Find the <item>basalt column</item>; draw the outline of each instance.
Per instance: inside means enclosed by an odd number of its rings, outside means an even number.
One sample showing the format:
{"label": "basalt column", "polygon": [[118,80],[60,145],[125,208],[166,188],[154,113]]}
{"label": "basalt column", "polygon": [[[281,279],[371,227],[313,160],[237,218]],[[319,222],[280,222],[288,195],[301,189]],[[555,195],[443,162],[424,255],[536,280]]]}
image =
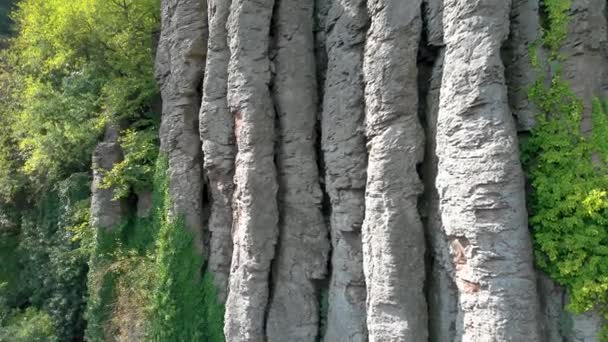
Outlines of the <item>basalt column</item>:
{"label": "basalt column", "polygon": [[172,203],[171,212],[173,216],[183,216],[194,237],[196,253],[203,254],[202,186],[202,156],[198,128],[198,116],[200,104],[200,88],[204,72],[207,43],[207,12],[206,1],[196,0],[164,0],[161,4],[162,25],[156,61],[156,73],[160,86],[163,103],[161,128],[160,129],[161,151],[168,159],[169,167],[168,171],[169,187]]}
{"label": "basalt column", "polygon": [[209,231],[210,235],[208,269],[212,274],[218,293],[218,300],[222,302],[226,301],[232,253],[232,204],[234,188],[233,182],[235,157],[236,152],[234,130],[234,119],[228,108],[227,97],[228,65],[230,54],[228,46],[226,25],[230,11],[231,0],[209,0],[209,33],[207,62],[203,88],[203,97],[200,114],[200,133],[204,155],[204,169],[208,182],[211,204],[209,222]]}
{"label": "basalt column", "polygon": [[328,59],[321,121],[323,158],[325,163],[325,178],[326,188],[331,204],[331,215],[330,219],[332,250],[332,272],[328,296],[329,303],[326,332],[324,338],[325,342],[358,341],[367,341],[365,304],[366,294],[362,257],[361,228],[365,212],[365,190],[367,157],[363,124],[364,120],[364,102],[362,73],[363,57],[363,47],[368,20],[365,0],[337,0],[332,3],[326,22],[327,34],[326,47]]}
{"label": "basalt column", "polygon": [[444,49],[440,48],[438,57],[432,68],[429,89],[426,99],[426,116],[427,152],[423,168],[423,172],[425,179],[425,206],[427,215],[426,220],[427,237],[431,248],[431,259],[430,272],[428,276],[428,293],[427,297],[429,309],[429,340],[433,342],[450,342],[456,339],[455,335],[457,312],[458,290],[451,275],[454,271],[449,252],[449,245],[441,221],[441,216],[439,212],[439,197],[435,185],[435,180],[437,173],[436,138],[436,130],[442,75],[444,64]]}
{"label": "basalt column", "polygon": [[115,227],[121,223],[124,217],[125,211],[125,204],[120,200],[114,200],[114,189],[103,189],[99,187],[103,185],[104,174],[112,169],[114,165],[122,161],[123,157],[123,152],[118,141],[119,137],[119,132],[118,127],[111,125],[106,128],[103,140],[97,144],[92,156],[93,181],[91,187],[91,226],[96,228],[105,229],[109,229]]}
{"label": "basalt column", "polygon": [[232,0],[227,26],[230,55],[228,70],[228,104],[235,121],[234,125],[237,149],[234,180],[236,185],[233,206],[233,252],[224,328],[226,340],[231,342],[250,341],[265,341],[265,317],[269,294],[269,276],[278,236],[277,177],[274,160],[275,136],[275,112],[269,88],[271,77],[269,57],[269,37],[274,0]]}
{"label": "basalt column", "polygon": [[424,232],[418,210],[418,197],[422,194],[423,187],[417,172],[417,165],[422,161],[424,154],[424,133],[418,117],[417,58],[422,24],[421,15],[421,1],[373,0],[367,3],[371,21],[365,46],[364,72],[365,88],[365,132],[368,152],[367,183],[365,202],[365,219],[362,232],[365,279],[367,287],[367,321],[370,341],[425,341],[427,337],[427,310],[424,292],[425,268],[424,262],[425,246]]}
{"label": "basalt column", "polygon": [[313,26],[314,0],[277,0],[274,12],[273,27],[273,48],[275,71],[272,90],[278,121],[277,167],[279,184],[278,200],[280,237],[273,269],[272,296],[270,300],[267,327],[268,342],[299,341],[317,341],[319,322],[319,294],[314,281],[325,278],[329,248],[328,234],[321,210],[322,194],[319,184],[319,175],[315,145],[316,138],[317,96]]}
{"label": "basalt column", "polygon": [[508,36],[511,1],[499,0],[445,0],[443,18],[444,37],[446,48],[437,125],[437,140],[438,172],[436,184],[439,196],[439,210],[454,270],[453,279],[458,288],[458,314],[456,324],[456,341],[539,341],[538,310],[535,279],[525,203],[524,178],[520,163],[516,129],[508,104],[503,64],[500,56],[501,46]]}

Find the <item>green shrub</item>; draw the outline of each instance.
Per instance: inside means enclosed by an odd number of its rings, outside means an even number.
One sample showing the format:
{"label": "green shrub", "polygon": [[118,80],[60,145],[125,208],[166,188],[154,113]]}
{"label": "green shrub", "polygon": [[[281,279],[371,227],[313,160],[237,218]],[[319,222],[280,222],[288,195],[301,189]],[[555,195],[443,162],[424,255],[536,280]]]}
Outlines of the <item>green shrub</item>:
{"label": "green shrub", "polygon": [[37,310],[33,308],[28,308],[22,312],[18,312],[9,318],[6,326],[0,326],[0,342],[56,342],[60,341],[55,335],[51,315],[42,311]]}
{"label": "green shrub", "polygon": [[[542,41],[531,47],[532,64],[538,70],[538,79],[529,91],[529,97],[538,109],[537,124],[522,146],[523,160],[533,190],[530,197],[530,224],[533,231],[536,263],[556,281],[567,288],[571,298],[569,309],[577,314],[592,309],[598,310],[608,319],[608,163],[608,118],[605,108],[599,99],[593,99],[592,117],[593,129],[591,136],[582,136],[580,127],[584,104],[575,95],[568,84],[561,77],[560,63],[563,59],[559,52],[568,31],[568,12],[572,0],[546,0],[544,4],[546,13],[545,28]],[[550,51],[547,63],[553,68],[549,85],[537,50],[542,44]]]}
{"label": "green shrub", "polygon": [[[111,230],[97,231],[96,246],[90,263],[89,292],[87,339],[91,341],[105,341],[113,335],[120,334],[123,316],[134,314],[129,320],[144,320],[144,325],[139,327],[149,340],[162,342],[185,341],[218,342],[223,341],[223,306],[218,304],[211,273],[201,274],[204,260],[194,252],[193,235],[187,228],[182,217],[174,218],[170,213],[171,203],[166,172],[168,165],[166,157],[159,157],[153,179],[153,207],[149,218],[130,217],[121,225]],[[129,305],[132,301],[128,297],[139,299],[127,312],[120,310],[121,306]]]}

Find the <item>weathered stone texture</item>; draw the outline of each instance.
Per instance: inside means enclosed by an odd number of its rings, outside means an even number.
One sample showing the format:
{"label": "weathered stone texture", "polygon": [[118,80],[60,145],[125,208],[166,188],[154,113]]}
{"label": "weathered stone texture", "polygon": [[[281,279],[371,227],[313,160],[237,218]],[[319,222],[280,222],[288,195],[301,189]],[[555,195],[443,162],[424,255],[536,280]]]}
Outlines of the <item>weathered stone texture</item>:
{"label": "weathered stone texture", "polygon": [[423,341],[427,339],[427,308],[423,289],[425,277],[425,242],[422,224],[418,211],[418,198],[422,193],[423,187],[417,172],[417,165],[422,162],[424,154],[424,133],[418,117],[417,59],[422,23],[420,10],[422,1],[374,0],[367,3],[371,21],[367,36],[363,69],[365,84],[365,132],[367,139],[368,158],[365,206],[365,219],[362,231],[364,268],[367,290],[367,321],[370,341]]}
{"label": "weathered stone texture", "polygon": [[204,70],[207,46],[207,10],[206,1],[196,0],[163,0],[161,4],[161,31],[156,60],[156,74],[161,88],[162,106],[162,118],[160,131],[161,151],[168,159],[169,166],[168,173],[170,193],[173,207],[171,215],[184,217],[188,227],[194,234],[196,250],[199,254],[203,253],[202,191],[203,187],[202,170],[202,157],[198,127],[198,116],[201,96],[200,91]]}
{"label": "weathered stone texture", "polygon": [[539,39],[541,31],[538,0],[513,0],[510,18],[510,32],[509,37],[503,48],[503,59],[506,67],[505,74],[508,87],[509,103],[512,112],[516,119],[518,131],[528,131],[534,126],[535,120],[536,109],[528,98],[529,87],[533,84],[538,76],[532,66],[531,56],[529,54],[529,48]]}
{"label": "weathered stone texture", "polygon": [[[535,109],[528,99],[527,89],[538,76],[531,67],[528,47],[540,34],[539,0],[162,0],[162,30],[156,64],[163,101],[161,149],[168,158],[173,215],[183,215],[196,237],[198,252],[207,257],[221,303],[226,303],[225,328],[226,341],[348,341],[468,341],[594,341],[602,322],[594,312],[579,316],[565,313],[566,291],[534,270],[516,130],[527,132],[534,126]],[[608,89],[606,1],[598,0],[573,0],[569,32],[563,50],[563,75],[584,103],[583,134],[591,133],[591,98],[605,96]],[[105,228],[117,224],[122,216],[120,202],[111,201],[112,191],[97,188],[103,174],[96,170],[92,210],[94,224]],[[122,157],[115,135],[110,134],[95,150],[94,165],[107,170]],[[207,210],[209,250],[203,253],[203,232]],[[204,179],[208,185],[209,207],[203,208]],[[328,312],[322,312],[321,299],[326,297]]]}
{"label": "weathered stone texture", "polygon": [[540,341],[535,276],[532,264],[532,250],[527,223],[523,173],[521,169],[515,126],[507,101],[507,91],[500,51],[509,31],[509,17],[511,1],[497,0],[446,0],[443,15],[446,48],[437,125],[437,140],[438,172],[436,184],[439,195],[439,209],[454,269],[453,278],[458,288],[458,315],[456,325],[456,341]]}
{"label": "weathered stone texture", "polygon": [[271,263],[274,257],[278,234],[277,177],[274,159],[275,133],[275,113],[269,87],[271,79],[269,56],[269,33],[274,0],[233,0],[227,25],[230,59],[228,69],[228,104],[235,121],[235,132],[237,148],[235,178],[233,239],[234,245],[225,318],[224,332],[227,341],[265,341],[265,317],[269,294],[269,282]]}
{"label": "weathered stone texture", "polygon": [[325,177],[326,189],[331,202],[331,216],[330,220],[332,247],[332,271],[328,296],[329,305],[326,332],[324,338],[325,342],[354,341],[367,341],[365,301],[366,293],[362,259],[361,231],[365,210],[365,192],[367,157],[363,124],[364,116],[363,82],[362,78],[363,46],[368,19],[365,0],[335,0],[329,11],[326,24],[328,63],[321,121],[323,158],[325,163]]}
{"label": "weathered stone texture", "polygon": [[203,96],[200,114],[200,130],[204,159],[204,169],[207,180],[211,202],[210,215],[208,223],[208,228],[210,235],[208,269],[212,274],[218,293],[218,300],[223,303],[227,296],[229,275],[233,248],[231,232],[233,223],[232,202],[234,190],[233,182],[235,157],[236,151],[234,129],[234,119],[228,108],[227,98],[228,64],[230,57],[226,25],[230,11],[231,0],[209,0],[208,4],[209,22],[209,34],[207,60],[203,88]]}
{"label": "weathered stone texture", "polygon": [[329,248],[328,234],[321,210],[322,194],[319,184],[319,175],[315,145],[316,139],[317,94],[313,28],[314,0],[277,0],[274,13],[273,28],[274,44],[273,48],[275,72],[272,91],[278,118],[278,142],[276,157],[279,186],[278,201],[280,218],[279,222],[280,238],[273,269],[272,294],[269,305],[267,328],[267,341],[306,341],[315,342],[318,335],[319,321],[319,295],[314,281],[325,278]]}
{"label": "weathered stone texture", "polygon": [[126,208],[122,200],[114,200],[114,189],[101,189],[100,187],[103,182],[104,174],[112,169],[114,165],[123,160],[123,152],[118,141],[119,137],[119,131],[117,127],[111,125],[106,128],[103,140],[97,144],[92,156],[93,180],[91,186],[91,210],[90,215],[92,227],[104,229],[112,228],[120,224],[124,218]]}
{"label": "weathered stone texture", "polygon": [[430,84],[426,98],[426,108],[425,115],[427,143],[425,161],[422,169],[425,180],[425,192],[424,196],[426,216],[426,229],[427,239],[431,248],[431,258],[430,271],[428,275],[428,293],[427,297],[429,309],[429,340],[435,342],[446,342],[455,341],[456,327],[458,292],[451,275],[454,270],[450,260],[448,240],[443,229],[439,209],[439,195],[435,186],[438,162],[436,152],[437,117],[439,108],[440,93],[442,76],[444,64],[444,49],[441,48],[433,65],[429,81]]}
{"label": "weathered stone texture", "polygon": [[605,97],[608,93],[608,27],[606,19],[606,1],[598,0],[573,0],[569,15],[570,15],[568,32],[561,52],[564,58],[562,69],[563,78],[568,81],[570,86],[574,93],[583,102],[584,108],[581,126],[582,134],[590,134],[592,129],[591,116],[591,103],[594,97]]}

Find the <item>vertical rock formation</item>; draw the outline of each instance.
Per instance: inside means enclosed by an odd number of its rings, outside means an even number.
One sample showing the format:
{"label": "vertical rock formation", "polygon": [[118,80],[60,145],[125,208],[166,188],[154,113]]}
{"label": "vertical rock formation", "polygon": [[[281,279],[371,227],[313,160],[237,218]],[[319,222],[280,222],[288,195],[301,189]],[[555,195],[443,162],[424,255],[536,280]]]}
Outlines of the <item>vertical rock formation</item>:
{"label": "vertical rock formation", "polygon": [[517,121],[517,128],[521,131],[528,131],[534,126],[535,120],[536,110],[528,99],[528,89],[535,81],[537,76],[532,66],[529,51],[530,46],[537,41],[540,37],[541,32],[538,0],[512,0],[512,7],[510,17],[510,31],[509,38],[503,49],[503,58],[506,68],[505,72],[508,89],[510,107]]}
{"label": "vertical rock formation", "polygon": [[437,121],[443,72],[445,51],[443,37],[443,0],[425,0],[423,4],[426,41],[427,49],[436,49],[436,55],[428,75],[420,74],[423,78],[419,78],[420,85],[427,84],[424,102],[424,115],[426,134],[426,152],[422,170],[425,183],[424,201],[425,227],[430,249],[430,263],[427,278],[428,284],[427,295],[429,314],[429,341],[438,342],[448,342],[456,340],[456,327],[458,292],[451,275],[454,267],[450,261],[449,246],[442,226],[439,208],[439,195],[437,191],[435,182],[437,176],[438,160],[436,152],[437,130]]}
{"label": "vertical rock formation", "polygon": [[228,47],[226,26],[230,10],[231,0],[209,0],[208,4],[209,26],[209,34],[207,60],[203,89],[203,96],[200,115],[200,132],[204,157],[204,168],[208,183],[211,200],[211,210],[209,219],[210,245],[208,269],[212,274],[218,293],[218,300],[223,303],[227,298],[228,283],[232,253],[232,238],[231,233],[233,220],[232,213],[232,200],[234,189],[233,181],[235,153],[234,119],[228,108],[227,98],[228,64],[230,57],[230,52]]}
{"label": "vertical rock formation", "polygon": [[114,189],[101,189],[100,187],[103,182],[104,174],[112,169],[114,165],[122,161],[123,157],[123,152],[118,142],[119,136],[119,131],[117,127],[111,125],[106,128],[103,140],[98,143],[93,153],[92,159],[93,179],[91,187],[91,210],[90,214],[92,227],[103,229],[108,229],[116,226],[121,223],[124,217],[125,210],[124,205],[121,200],[114,200]]}
{"label": "vertical rock formation", "polygon": [[564,333],[566,342],[601,342],[599,335],[605,322],[605,321],[601,314],[594,310],[589,311],[579,315],[568,313],[567,318],[562,320],[562,322],[566,328]]}
{"label": "vertical rock formation", "polygon": [[365,129],[368,151],[367,183],[365,202],[365,219],[362,230],[364,267],[367,290],[367,321],[370,341],[423,341],[427,339],[427,308],[423,289],[425,277],[424,255],[425,251],[424,233],[418,211],[418,198],[422,193],[423,188],[417,172],[417,165],[422,161],[424,154],[424,134],[418,118],[417,59],[422,22],[420,13],[421,1],[375,0],[368,2],[371,24],[367,34],[364,63],[365,95]]}
{"label": "vertical rock formation", "polygon": [[187,225],[194,235],[197,253],[203,254],[202,191],[203,187],[201,163],[202,159],[198,129],[198,116],[201,96],[200,89],[203,78],[206,54],[207,24],[207,14],[206,1],[196,0],[162,0],[161,5],[162,30],[157,52],[156,73],[160,86],[163,103],[160,136],[162,153],[168,158],[169,168],[168,172],[170,192],[173,206],[171,215],[184,217]]}
{"label": "vertical rock formation", "polygon": [[317,94],[313,28],[314,0],[276,0],[273,23],[275,75],[272,90],[278,118],[278,133],[277,166],[279,185],[278,201],[280,218],[279,223],[280,237],[273,269],[272,296],[270,300],[267,327],[267,341],[317,341],[319,322],[319,301],[315,281],[325,277],[329,247],[328,235],[321,211],[322,194],[320,189],[315,142],[316,138]]}
{"label": "vertical rock formation", "polygon": [[269,58],[269,33],[274,0],[233,0],[227,26],[230,52],[228,71],[228,102],[230,110],[235,119],[235,132],[237,148],[235,176],[234,215],[234,247],[226,308],[224,333],[227,341],[265,341],[265,318],[269,292],[269,279],[271,262],[275,254],[278,232],[278,211],[276,197],[278,185],[274,161],[275,127],[275,113],[269,89],[271,78]]}
{"label": "vertical rock formation", "polygon": [[425,201],[427,214],[426,223],[426,231],[431,249],[431,263],[428,278],[429,334],[429,340],[435,342],[447,342],[454,341],[456,337],[456,325],[458,298],[458,290],[451,275],[454,270],[449,253],[449,244],[442,226],[439,208],[439,197],[435,185],[435,180],[437,175],[436,134],[437,117],[439,108],[440,92],[444,61],[444,49],[440,48],[437,59],[432,68],[429,90],[426,99],[426,124],[427,144],[425,161],[423,171],[425,178]]}
{"label": "vertical rock formation", "polygon": [[592,129],[591,116],[592,100],[595,96],[602,98],[608,94],[608,58],[607,54],[608,30],[606,19],[606,1],[598,0],[573,0],[570,10],[569,29],[561,52],[564,58],[562,77],[568,81],[574,93],[583,103],[584,107],[581,125],[582,134],[589,135]]}
{"label": "vertical rock formation", "polygon": [[363,46],[368,21],[365,0],[335,0],[328,13],[326,25],[327,29],[327,39],[326,44],[328,59],[321,123],[322,131],[322,147],[325,166],[325,177],[326,189],[331,202],[331,216],[330,220],[332,247],[332,272],[328,297],[329,306],[328,310],[327,329],[324,338],[325,342],[352,341],[367,341],[365,301],[366,293],[362,260],[361,229],[365,211],[365,190],[367,157],[363,124],[364,116],[363,82],[362,78]]}
{"label": "vertical rock formation", "polygon": [[[527,222],[523,174],[519,160],[517,129],[525,133],[533,127],[535,110],[527,99],[527,88],[535,79],[527,49],[540,33],[539,0],[207,0],[163,0],[162,27],[156,70],[164,99],[160,146],[169,159],[169,174],[175,215],[183,215],[196,236],[198,252],[203,253],[203,168],[209,187],[209,268],[226,308],[224,332],[227,341],[314,341],[323,335],[323,341],[593,341],[601,322],[595,313],[570,317],[562,311],[567,298],[562,289],[539,275],[540,307]],[[604,0],[575,0],[571,11],[572,21],[564,49],[563,73],[585,105],[583,132],[590,133],[590,102],[593,96],[604,96],[608,85],[605,44],[608,39]],[[101,207],[119,212],[120,204],[110,201],[111,192],[94,194],[92,209],[96,225],[112,226],[118,214],[102,212]],[[109,136],[96,151],[95,164],[107,169],[121,158]],[[331,249],[327,318],[321,322],[319,300]],[[425,268],[426,246],[418,202],[422,198],[429,261]],[[322,156],[317,156],[317,129],[320,125]],[[322,181],[329,211],[323,211]],[[427,135],[426,139],[417,113],[422,113]],[[425,183],[424,192],[418,172],[419,165]],[[325,176],[320,180],[318,160]],[[209,22],[209,41],[207,46],[207,14]]]}
{"label": "vertical rock formation", "polygon": [[563,342],[563,332],[567,330],[564,312],[564,298],[565,294],[563,288],[555,284],[552,280],[538,270],[538,287],[540,307],[541,311],[540,314],[541,334],[543,341],[559,342]]}
{"label": "vertical rock formation", "polygon": [[512,1],[496,0],[478,0],[470,1],[446,0],[443,8],[444,38],[446,45],[441,95],[437,123],[437,142],[438,172],[436,184],[440,199],[439,209],[454,269],[453,277],[458,287],[458,315],[456,329],[456,341],[471,341],[489,339],[495,341],[540,341],[537,318],[538,312],[535,278],[532,262],[532,250],[528,231],[524,189],[524,179],[519,160],[516,130],[507,102],[507,91],[504,78],[504,69],[500,56],[501,45],[506,40],[509,30],[509,15]]}

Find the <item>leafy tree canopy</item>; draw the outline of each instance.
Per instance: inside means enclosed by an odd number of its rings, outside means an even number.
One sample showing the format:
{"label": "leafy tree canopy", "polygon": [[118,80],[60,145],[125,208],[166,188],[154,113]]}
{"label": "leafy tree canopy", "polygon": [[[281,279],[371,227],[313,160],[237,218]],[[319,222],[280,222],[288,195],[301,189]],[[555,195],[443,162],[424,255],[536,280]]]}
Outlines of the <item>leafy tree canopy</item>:
{"label": "leafy tree canopy", "polygon": [[3,127],[0,133],[0,144],[5,146],[0,154],[0,195],[6,198],[12,196],[23,182],[15,174],[25,174],[37,189],[76,172],[89,170],[91,152],[104,126],[111,121],[129,125],[141,121],[154,123],[151,103],[157,92],[153,71],[153,55],[154,37],[158,27],[158,0],[21,0],[13,14],[17,33],[2,56],[0,74],[0,93],[6,94],[0,115]]}

